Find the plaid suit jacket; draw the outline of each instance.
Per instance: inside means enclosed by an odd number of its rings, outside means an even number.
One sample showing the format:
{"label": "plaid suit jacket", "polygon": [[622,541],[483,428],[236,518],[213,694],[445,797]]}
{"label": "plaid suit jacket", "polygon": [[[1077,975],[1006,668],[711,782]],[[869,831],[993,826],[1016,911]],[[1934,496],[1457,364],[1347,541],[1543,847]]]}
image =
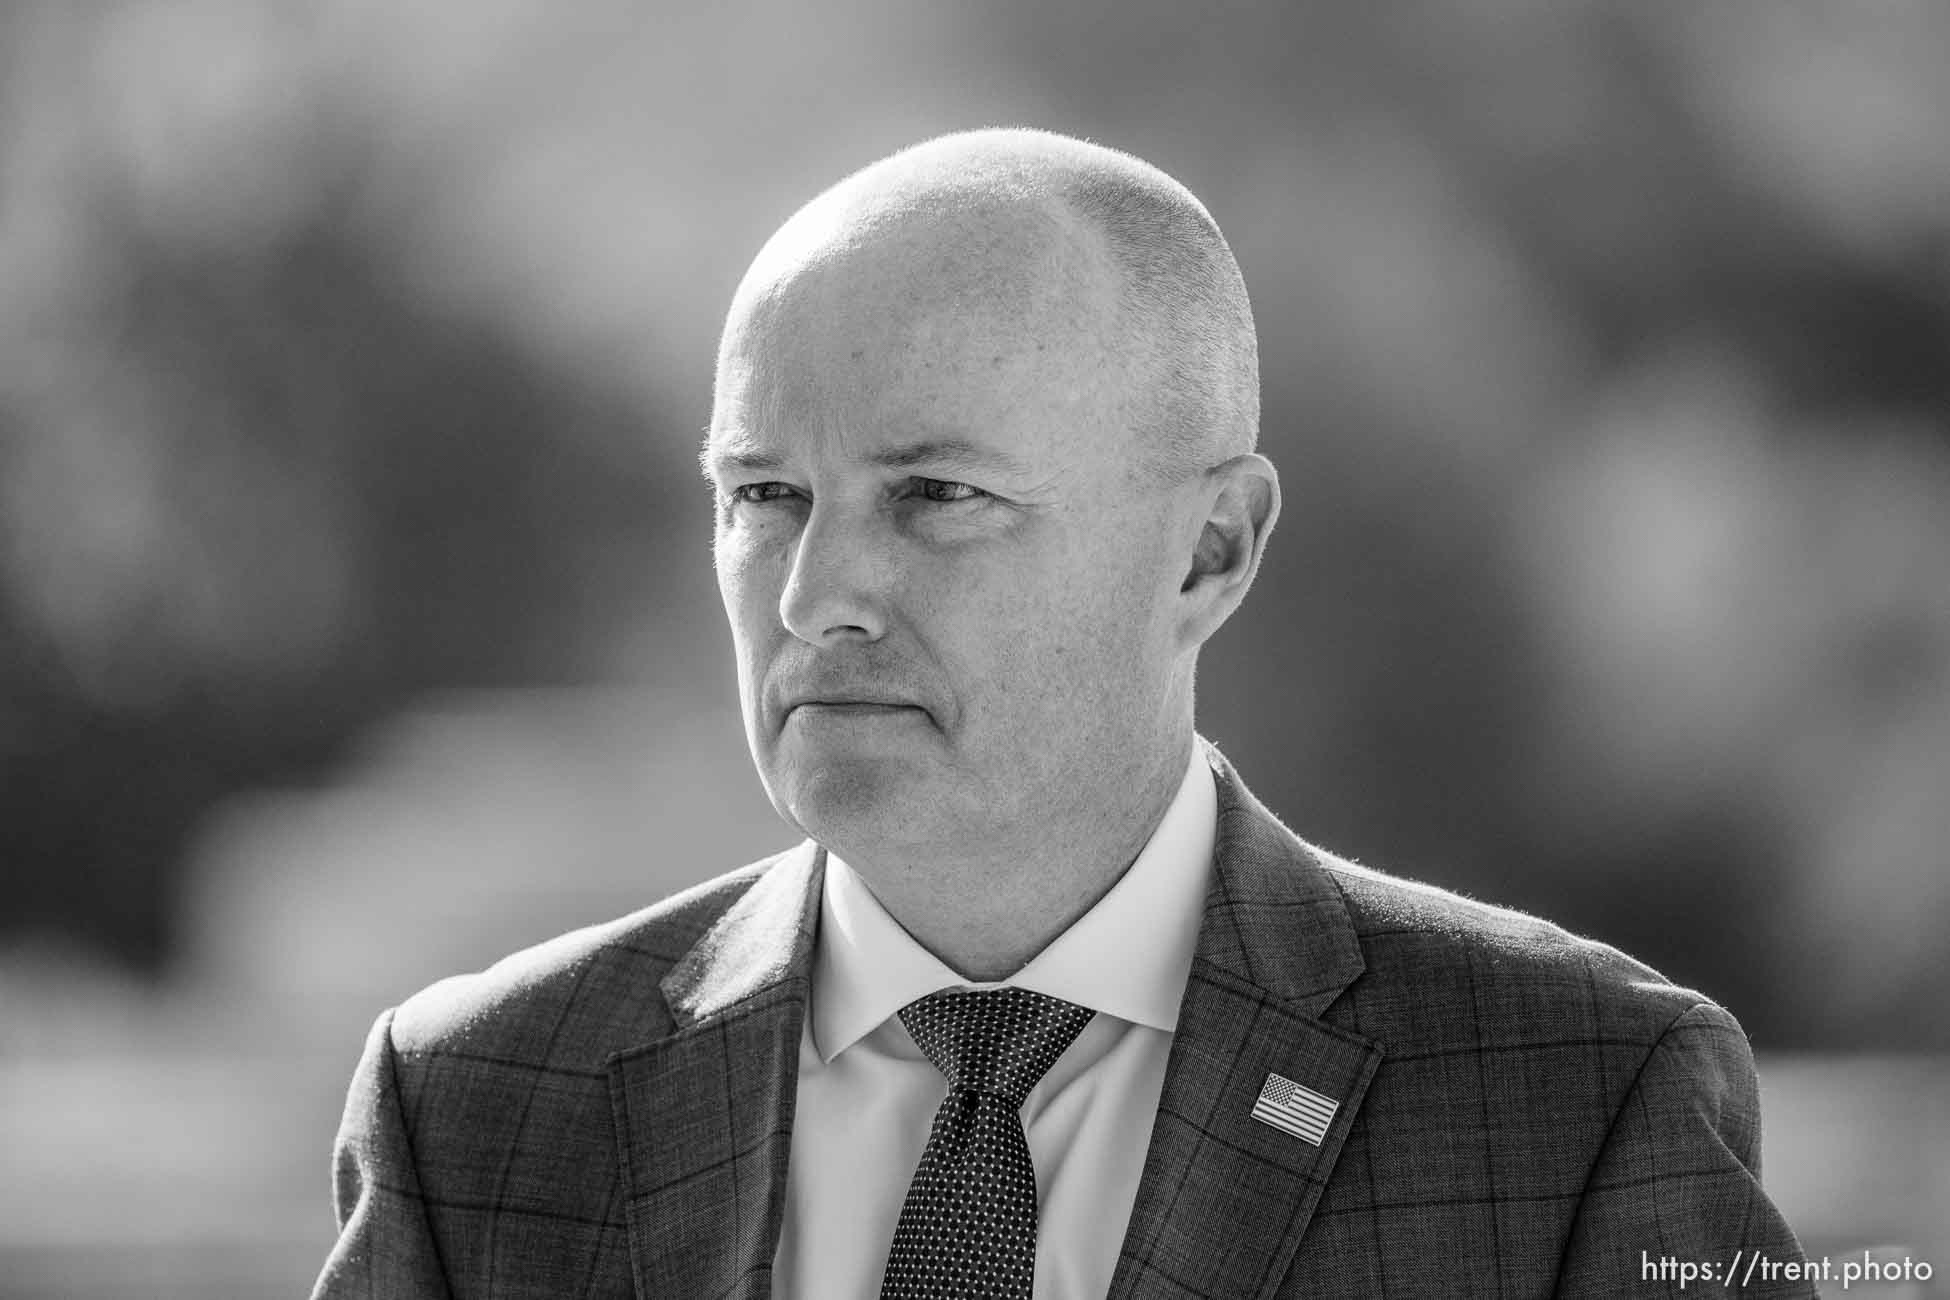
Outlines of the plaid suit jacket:
{"label": "plaid suit jacket", "polygon": [[[1751,1053],[1731,1015],[1621,954],[1543,922],[1345,863],[1299,840],[1251,796],[1225,759],[1208,747],[1220,797],[1215,871],[1135,1206],[1111,1288],[1112,1297],[1682,1295],[1677,1262],[1743,1269],[1754,1258],[1799,1262],[1804,1256],[1758,1182],[1759,1120]],[[782,1207],[824,853],[807,843],[609,924],[565,936],[474,975],[443,981],[378,1018],[354,1078],[336,1148],[338,1239],[314,1298],[753,1300],[768,1296]],[[1249,1117],[1269,1071],[1340,1102],[1318,1147]],[[1764,1266],[1742,1295],[1809,1295],[1813,1287],[1769,1280]]]}

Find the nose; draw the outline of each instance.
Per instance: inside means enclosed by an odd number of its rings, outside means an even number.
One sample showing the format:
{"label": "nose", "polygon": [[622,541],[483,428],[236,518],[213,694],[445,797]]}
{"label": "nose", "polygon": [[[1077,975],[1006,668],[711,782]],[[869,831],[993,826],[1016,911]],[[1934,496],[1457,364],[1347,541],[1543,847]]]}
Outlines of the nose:
{"label": "nose", "polygon": [[845,516],[839,509],[820,504],[815,504],[797,541],[791,569],[779,603],[782,622],[795,637],[818,647],[849,640],[872,642],[879,639],[886,630],[885,608],[886,564],[875,542],[870,521]]}

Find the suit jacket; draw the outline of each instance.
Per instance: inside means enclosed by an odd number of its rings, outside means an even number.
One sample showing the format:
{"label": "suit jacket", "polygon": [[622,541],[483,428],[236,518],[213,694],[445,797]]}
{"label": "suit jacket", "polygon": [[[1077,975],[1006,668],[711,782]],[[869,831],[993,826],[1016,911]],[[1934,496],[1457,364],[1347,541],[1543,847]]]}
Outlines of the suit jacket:
{"label": "suit jacket", "polygon": [[[1754,1070],[1745,1038],[1729,1013],[1616,951],[1543,922],[1343,862],[1299,840],[1255,799],[1214,749],[1219,808],[1214,874],[1136,1201],[1110,1292],[1115,1297],[1682,1295],[1680,1267],[1805,1258],[1758,1182],[1759,1121]],[[766,1298],[781,1219],[824,854],[809,842],[614,922],[559,938],[476,974],[440,982],[377,1020],[354,1078],[335,1152],[339,1238],[314,1298]],[[1270,1071],[1339,1101],[1319,1146],[1250,1117]],[[1809,1295],[1762,1269],[1742,1295]]]}

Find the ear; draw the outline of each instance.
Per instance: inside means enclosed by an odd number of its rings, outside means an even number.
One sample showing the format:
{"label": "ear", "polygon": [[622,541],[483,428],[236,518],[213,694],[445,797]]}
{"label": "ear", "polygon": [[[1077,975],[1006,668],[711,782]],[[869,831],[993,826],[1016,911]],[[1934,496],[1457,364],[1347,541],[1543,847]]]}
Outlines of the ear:
{"label": "ear", "polygon": [[1223,625],[1244,598],[1257,571],[1266,544],[1280,512],[1281,498],[1277,470],[1269,460],[1257,454],[1244,454],[1204,471],[1198,490],[1204,516],[1180,594],[1179,649],[1195,650]]}

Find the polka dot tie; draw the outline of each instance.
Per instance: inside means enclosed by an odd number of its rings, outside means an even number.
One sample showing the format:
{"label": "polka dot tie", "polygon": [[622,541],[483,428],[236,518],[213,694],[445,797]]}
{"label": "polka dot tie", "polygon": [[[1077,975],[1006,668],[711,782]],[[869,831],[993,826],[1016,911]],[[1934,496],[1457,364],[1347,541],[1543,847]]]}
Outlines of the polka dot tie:
{"label": "polka dot tie", "polygon": [[1024,989],[938,992],[908,1005],[899,1014],[916,1043],[948,1080],[949,1092],[939,1108],[897,1224],[880,1294],[885,1300],[1031,1300],[1038,1201],[1034,1174],[1019,1111],[1029,1092],[1093,1017],[1091,1010]]}

